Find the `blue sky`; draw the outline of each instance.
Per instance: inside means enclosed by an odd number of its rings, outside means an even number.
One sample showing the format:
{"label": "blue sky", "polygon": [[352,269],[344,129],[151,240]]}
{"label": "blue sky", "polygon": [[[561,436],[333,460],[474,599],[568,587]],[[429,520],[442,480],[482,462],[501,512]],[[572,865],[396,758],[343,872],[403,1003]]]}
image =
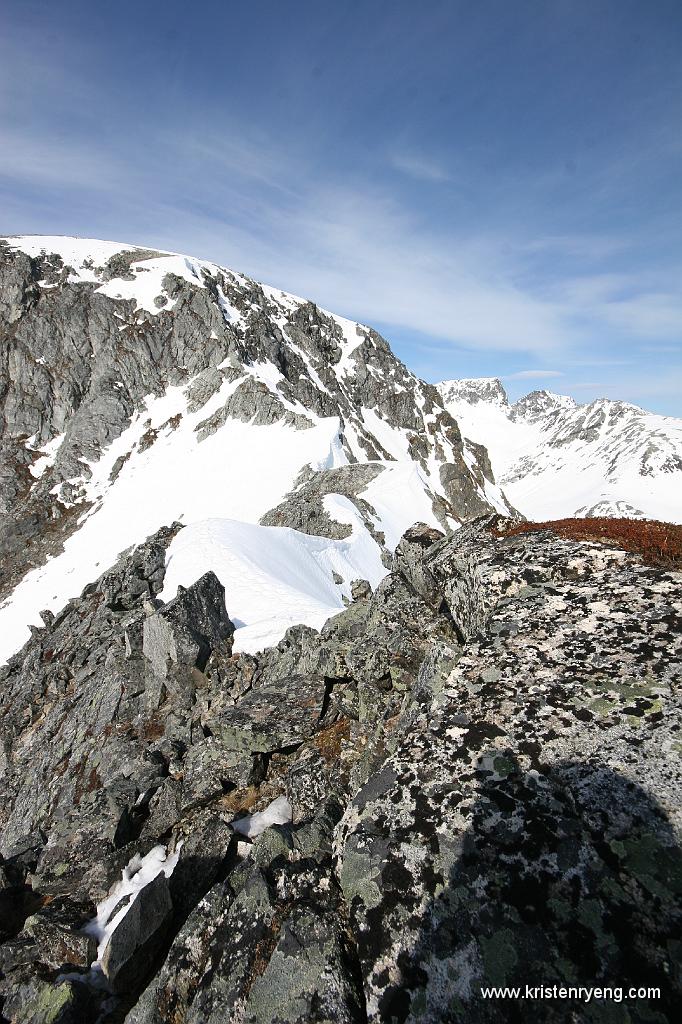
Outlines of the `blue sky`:
{"label": "blue sky", "polygon": [[682,415],[682,9],[679,0],[430,0],[419,5],[401,0],[177,3],[173,0],[120,0],[115,4],[5,0],[0,11],[0,231],[89,235],[153,245],[215,260],[378,328],[412,369],[427,379],[501,375],[512,398],[541,386],[588,401],[601,395],[624,398],[660,412]]}

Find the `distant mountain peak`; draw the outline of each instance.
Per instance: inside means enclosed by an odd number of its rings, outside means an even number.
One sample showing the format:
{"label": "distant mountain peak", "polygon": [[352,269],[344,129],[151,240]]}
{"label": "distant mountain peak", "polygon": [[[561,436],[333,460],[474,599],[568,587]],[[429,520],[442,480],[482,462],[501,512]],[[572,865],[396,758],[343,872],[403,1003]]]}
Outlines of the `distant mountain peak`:
{"label": "distant mountain peak", "polygon": [[503,389],[495,377],[479,380],[445,381],[437,385],[447,408],[457,420],[464,435],[486,445],[495,478],[516,508],[530,519],[545,520],[574,516],[627,516],[654,518],[672,522],[682,522],[682,420],[655,415],[627,402],[600,398],[582,405],[570,397],[543,390],[532,391],[510,406],[502,397]]}
{"label": "distant mountain peak", "polygon": [[573,398],[542,389],[533,391],[517,400],[511,407],[511,414],[513,418],[533,420],[560,410],[565,411],[576,408],[577,404]]}

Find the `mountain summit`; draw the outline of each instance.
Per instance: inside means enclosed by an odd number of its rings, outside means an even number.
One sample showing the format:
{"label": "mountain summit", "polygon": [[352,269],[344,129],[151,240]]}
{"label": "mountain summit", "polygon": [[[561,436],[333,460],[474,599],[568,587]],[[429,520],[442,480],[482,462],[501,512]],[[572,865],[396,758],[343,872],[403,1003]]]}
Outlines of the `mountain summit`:
{"label": "mountain summit", "polygon": [[0,660],[22,645],[43,609],[54,614],[113,563],[121,552],[173,521],[185,526],[170,550],[166,597],[211,567],[228,590],[238,625],[236,646],[254,649],[275,642],[294,621],[318,626],[351,597],[351,581],[361,577],[376,586],[402,533],[417,520],[449,531],[474,514],[511,509],[493,480],[485,450],[474,440],[465,442],[436,389],[411,374],[377,333],[298,298],[202,260],[116,243],[74,238],[26,236],[0,241],[0,393],[3,405],[0,492],[0,601]]}

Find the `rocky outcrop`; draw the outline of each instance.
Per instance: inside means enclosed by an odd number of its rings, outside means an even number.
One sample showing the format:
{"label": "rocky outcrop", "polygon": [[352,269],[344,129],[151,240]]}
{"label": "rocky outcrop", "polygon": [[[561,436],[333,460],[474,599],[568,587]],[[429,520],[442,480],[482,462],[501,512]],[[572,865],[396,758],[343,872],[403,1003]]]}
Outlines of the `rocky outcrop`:
{"label": "rocky outcrop", "polygon": [[143,624],[142,650],[155,675],[165,679],[175,666],[195,666],[200,669],[204,668],[213,649],[231,639],[235,628],[225,612],[224,589],[213,573],[207,573],[189,589],[179,588],[175,598],[155,611],[153,606],[147,608],[148,615]]}
{"label": "rocky outcrop", "polygon": [[[255,655],[232,653],[229,607],[210,573],[165,606],[159,601],[169,529],[136,548],[35,635],[2,672],[0,900],[4,908],[0,963],[2,1013],[8,1022],[126,1020],[128,1024],[216,1024],[220,1022],[571,1021],[664,1022],[675,1018],[682,996],[679,973],[680,893],[680,669],[682,647],[680,575],[613,547],[560,537],[550,531],[506,533],[506,521],[485,516],[447,537],[422,524],[409,530],[396,549],[391,571],[375,590],[357,585],[353,602],[320,630],[293,627],[279,645]],[[85,924],[108,894],[155,856],[166,857],[166,871],[138,889],[97,964]],[[600,1000],[525,997],[525,986],[659,988],[659,996]],[[260,830],[248,826],[275,802],[291,809],[291,820]],[[484,998],[485,986],[521,986],[518,998]]]}
{"label": "rocky outcrop", "polygon": [[263,526],[286,526],[306,534],[342,539],[351,535],[352,527],[347,523],[340,523],[332,518],[324,507],[323,500],[326,495],[341,495],[351,500],[362,517],[365,526],[381,546],[386,539],[376,528],[376,511],[361,494],[384,470],[382,463],[361,463],[317,472],[302,480],[280,505],[269,511],[259,520]]}

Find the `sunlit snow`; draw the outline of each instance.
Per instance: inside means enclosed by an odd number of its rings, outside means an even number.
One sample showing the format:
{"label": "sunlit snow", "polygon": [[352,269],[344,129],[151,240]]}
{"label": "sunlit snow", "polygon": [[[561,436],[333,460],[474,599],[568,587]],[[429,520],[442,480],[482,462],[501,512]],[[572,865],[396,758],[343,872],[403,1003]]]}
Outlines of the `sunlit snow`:
{"label": "sunlit snow", "polygon": [[[443,494],[439,476],[440,464],[433,454],[421,468],[412,458],[407,430],[393,426],[373,409],[357,410],[357,418],[319,417],[296,400],[286,399],[278,387],[284,378],[273,362],[246,363],[235,380],[231,360],[224,360],[225,380],[200,409],[190,412],[188,386],[169,386],[163,394],[148,396],[119,437],[96,457],[81,457],[82,474],[50,488],[55,500],[68,507],[83,505],[77,529],[65,542],[63,550],[24,577],[0,609],[0,663],[21,647],[30,635],[29,625],[41,625],[40,611],[46,609],[55,613],[116,562],[120,555],[164,526],[178,520],[184,527],[171,546],[163,598],[170,599],[180,583],[187,586],[211,568],[225,586],[227,610],[237,625],[235,649],[252,651],[277,641],[291,624],[302,623],[317,627],[342,607],[353,579],[366,578],[375,586],[386,573],[379,548],[354,504],[343,495],[327,495],[322,501],[330,517],[353,528],[343,541],[312,537],[288,529],[260,527],[259,520],[292,490],[301,473],[346,466],[348,449],[359,462],[366,462],[373,452],[360,435],[361,428],[388,456],[382,471],[361,495],[375,511],[374,529],[392,549],[404,531],[418,520],[437,527],[432,504],[433,494]],[[203,289],[212,277],[223,316],[236,331],[244,315],[226,296],[222,284],[226,278],[240,288],[257,289],[257,284],[215,264],[174,253],[152,251],[123,243],[51,236],[19,236],[7,239],[7,244],[32,256],[56,253],[70,269],[68,281],[134,304],[138,323],[172,308],[173,300],[163,287],[168,273]],[[229,417],[212,433],[202,428],[249,376],[266,386],[286,410],[299,415],[296,429],[282,420],[266,427]],[[341,360],[330,367],[341,382],[355,371],[354,353],[368,338],[368,328],[323,310],[338,325]],[[286,333],[287,317],[307,300],[262,285],[271,318]],[[36,454],[30,470],[37,482],[54,463],[64,438],[61,434],[37,450],[34,437],[25,443]],[[313,386],[328,391],[306,352],[290,338]],[[113,256],[127,252],[122,276],[103,281],[102,269]],[[490,499],[501,509],[502,498],[494,487]]]}
{"label": "sunlit snow", "polygon": [[[644,459],[665,462],[668,455],[679,458],[682,451],[682,420],[649,413],[626,403],[601,400],[582,407],[569,397],[544,393],[548,407],[557,412],[556,420],[540,415],[536,418],[513,415],[511,407],[493,391],[494,377],[477,380],[444,381],[438,386],[447,407],[458,422],[462,435],[487,446],[495,478],[512,504],[528,518],[541,521],[581,514],[593,508],[596,514],[619,514],[634,510],[647,517],[672,522],[682,522],[682,473],[673,471],[642,472]],[[582,436],[571,436],[581,430]]]}
{"label": "sunlit snow", "polygon": [[158,844],[143,857],[138,854],[134,855],[123,870],[121,879],[112,886],[108,896],[98,904],[96,917],[83,927],[83,931],[94,937],[98,944],[96,961],[92,965],[93,970],[101,969],[101,962],[112,935],[122,920],[129,911],[142,889],[162,873],[168,878],[172,875],[178,861],[182,844],[178,844],[173,853],[169,854],[164,846]]}
{"label": "sunlit snow", "polygon": [[[343,608],[342,595],[350,596],[350,582],[357,578],[368,578],[374,587],[387,572],[380,559],[380,549],[363,526],[356,511],[358,525],[349,539],[341,541],[306,535],[288,528],[266,527],[223,519],[212,519],[188,526],[178,534],[169,548],[167,572],[162,598],[166,601],[175,595],[178,585],[188,586],[211,569],[225,586],[227,612],[238,627],[234,638],[236,650],[253,652],[277,642],[289,626],[302,622],[319,629],[329,616]],[[333,571],[343,578],[343,585],[334,584]]]}
{"label": "sunlit snow", "polygon": [[271,802],[263,811],[248,815],[232,823],[233,830],[251,839],[255,838],[272,825],[285,824],[291,822],[293,813],[291,805],[285,796],[280,796]]}

